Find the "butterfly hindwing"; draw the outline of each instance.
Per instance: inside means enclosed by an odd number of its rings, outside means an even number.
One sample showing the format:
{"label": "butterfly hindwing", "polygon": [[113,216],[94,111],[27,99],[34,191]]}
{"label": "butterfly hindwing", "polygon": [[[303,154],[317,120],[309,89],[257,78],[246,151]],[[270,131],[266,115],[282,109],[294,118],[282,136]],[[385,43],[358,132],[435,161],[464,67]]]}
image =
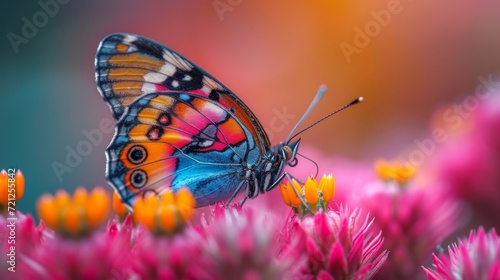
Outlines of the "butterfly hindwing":
{"label": "butterfly hindwing", "polygon": [[240,120],[230,111],[211,99],[180,92],[166,92],[146,94],[130,104],[117,125],[116,133],[106,152],[108,159],[108,178],[121,196],[124,202],[130,205],[138,194],[152,191],[158,194],[170,188],[174,190],[184,186],[189,187],[195,198],[198,206],[202,206],[229,198],[244,175],[242,165],[257,161],[261,155],[250,132]]}

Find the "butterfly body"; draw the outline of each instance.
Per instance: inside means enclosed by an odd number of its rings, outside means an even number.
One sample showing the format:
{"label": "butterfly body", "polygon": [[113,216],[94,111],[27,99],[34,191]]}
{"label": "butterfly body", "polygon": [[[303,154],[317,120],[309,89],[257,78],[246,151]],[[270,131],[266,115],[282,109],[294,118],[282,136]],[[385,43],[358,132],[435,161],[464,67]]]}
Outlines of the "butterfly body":
{"label": "butterfly body", "polygon": [[106,151],[108,180],[126,204],[131,206],[136,196],[151,192],[159,194],[169,189],[175,191],[182,187],[188,187],[195,198],[198,207],[232,199],[243,191],[245,198],[252,198],[273,188],[281,181],[286,164],[293,165],[299,141],[271,146],[269,138],[253,113],[237,96],[207,73],[177,53],[158,43],[140,36],[125,34],[113,34],[102,40],[96,55],[96,79],[99,91],[110,107],[114,116],[118,121],[114,136]]}

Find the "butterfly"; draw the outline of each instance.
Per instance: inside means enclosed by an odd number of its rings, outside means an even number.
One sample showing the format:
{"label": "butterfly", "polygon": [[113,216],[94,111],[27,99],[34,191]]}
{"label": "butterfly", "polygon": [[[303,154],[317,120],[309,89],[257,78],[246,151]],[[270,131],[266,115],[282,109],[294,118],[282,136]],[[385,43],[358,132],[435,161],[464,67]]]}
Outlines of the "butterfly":
{"label": "butterfly", "polygon": [[96,82],[99,92],[110,108],[117,122],[114,135],[105,152],[107,161],[106,177],[123,202],[130,207],[139,196],[149,193],[160,195],[168,189],[175,191],[182,187],[188,187],[195,199],[197,208],[223,201],[230,201],[240,194],[244,194],[243,202],[249,198],[254,198],[275,188],[283,179],[285,165],[294,166],[297,162],[296,155],[301,140],[291,141],[292,137],[273,147],[263,127],[248,106],[235,94],[209,74],[178,53],[159,43],[147,38],[132,34],[119,33],[109,35],[101,41],[96,54],[95,65]]}

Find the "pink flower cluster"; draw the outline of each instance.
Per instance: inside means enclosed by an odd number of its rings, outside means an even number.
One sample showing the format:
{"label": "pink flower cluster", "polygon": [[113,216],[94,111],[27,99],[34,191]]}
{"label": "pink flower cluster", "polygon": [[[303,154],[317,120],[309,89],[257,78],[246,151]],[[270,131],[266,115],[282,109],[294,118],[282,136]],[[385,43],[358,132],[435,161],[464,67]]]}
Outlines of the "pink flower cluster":
{"label": "pink flower cluster", "polygon": [[477,232],[471,231],[468,240],[461,240],[457,243],[452,244],[448,249],[449,255],[441,254],[439,256],[433,255],[434,264],[432,269],[424,268],[425,273],[430,280],[466,279],[475,280],[496,280],[500,279],[500,241],[494,229],[487,233],[485,232],[484,228],[480,227]]}
{"label": "pink flower cluster", "polygon": [[386,250],[380,252],[384,241],[380,232],[374,236],[369,230],[373,220],[367,216],[363,219],[359,210],[350,211],[347,207],[342,207],[337,211],[319,212],[312,216],[307,216],[301,219],[295,215],[285,232],[284,238],[286,246],[284,256],[292,252],[301,256],[305,259],[305,263],[297,267],[297,273],[300,279],[371,279],[384,263],[388,255]]}
{"label": "pink flower cluster", "polygon": [[474,111],[468,112],[460,129],[454,129],[457,135],[449,140],[437,153],[429,169],[433,169],[436,179],[448,187],[452,196],[467,203],[467,210],[465,214],[471,218],[469,228],[473,228],[483,225],[487,227],[500,227],[500,220],[498,216],[500,205],[498,201],[500,193],[500,91],[496,92],[489,92],[486,100],[478,104]]}
{"label": "pink flower cluster", "polygon": [[[44,226],[42,221],[37,228],[30,216],[19,215],[18,243],[25,244],[16,251],[16,272],[10,274],[2,270],[2,279],[246,279],[319,279],[367,279],[377,271],[387,256],[387,252],[380,250],[383,241],[380,235],[372,236],[368,231],[372,221],[367,218],[361,219],[361,212],[342,208],[337,211],[320,212],[303,220],[297,217],[282,222],[274,220],[263,211],[216,205],[210,215],[201,217],[199,226],[188,226],[181,232],[172,236],[157,235],[140,226],[134,226],[129,215],[122,223],[113,221],[103,230],[97,231],[87,238],[73,239],[63,238]],[[7,246],[2,246],[1,255],[5,256],[8,250]],[[0,222],[4,227],[8,220],[2,218]]]}

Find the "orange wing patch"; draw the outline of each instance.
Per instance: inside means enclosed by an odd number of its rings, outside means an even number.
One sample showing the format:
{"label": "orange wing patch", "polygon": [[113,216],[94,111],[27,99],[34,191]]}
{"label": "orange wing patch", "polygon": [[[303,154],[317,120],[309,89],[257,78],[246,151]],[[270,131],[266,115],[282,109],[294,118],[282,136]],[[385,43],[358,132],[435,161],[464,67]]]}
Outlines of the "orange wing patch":
{"label": "orange wing patch", "polygon": [[119,98],[129,96],[133,96],[135,97],[142,94],[142,87],[144,83],[140,82],[124,81],[119,81],[121,82],[116,82],[112,84],[112,91],[113,89],[115,95]]}
{"label": "orange wing patch", "polygon": [[144,124],[154,125],[158,125],[158,119],[161,113],[162,112],[158,110],[153,108],[145,108],[141,110],[137,117],[139,122],[143,123]]}
{"label": "orange wing patch", "polygon": [[164,95],[158,95],[157,97],[153,98],[150,102],[150,106],[157,109],[161,111],[165,111],[171,107],[176,103],[175,99],[170,96]]}
{"label": "orange wing patch", "polygon": [[128,48],[129,50],[129,45],[121,43],[122,44],[117,44],[116,49],[119,52],[123,53],[127,52]]}
{"label": "orange wing patch", "polygon": [[164,64],[164,62],[152,57],[143,54],[137,53],[129,53],[127,54],[118,54],[114,55],[109,58],[108,62],[110,66],[118,67],[119,66],[124,67],[128,67],[156,69],[160,69]]}
{"label": "orange wing patch", "polygon": [[151,72],[147,69],[133,68],[113,68],[109,70],[108,74],[107,74],[110,81],[131,81],[129,80],[138,81],[143,81],[143,76]]}

